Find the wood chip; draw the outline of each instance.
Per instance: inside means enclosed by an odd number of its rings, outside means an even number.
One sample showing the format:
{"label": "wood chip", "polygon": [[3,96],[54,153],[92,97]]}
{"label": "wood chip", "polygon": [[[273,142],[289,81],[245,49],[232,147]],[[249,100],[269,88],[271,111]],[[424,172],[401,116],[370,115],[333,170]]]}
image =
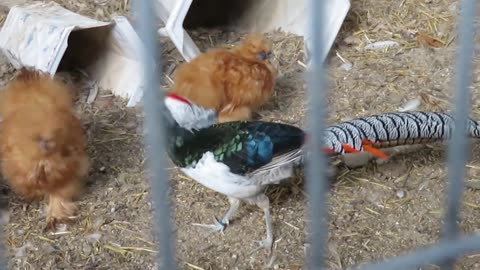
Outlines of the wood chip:
{"label": "wood chip", "polygon": [[89,94],[86,101],[89,104],[93,103],[95,100],[98,94],[98,86],[96,82],[92,82],[91,86],[90,84],[89,87]]}
{"label": "wood chip", "polygon": [[421,92],[420,97],[423,103],[428,104],[434,106],[438,106],[440,102],[438,100],[434,100],[432,99],[436,98],[431,95],[423,93],[422,94]]}
{"label": "wood chip", "polygon": [[442,41],[436,38],[431,36],[428,34],[424,32],[418,32],[417,35],[417,45],[423,47],[438,48],[446,46],[444,45],[446,44]]}
{"label": "wood chip", "polygon": [[386,40],[388,41],[379,41],[367,44],[365,47],[365,50],[384,50],[392,47],[396,47],[400,45],[398,42],[390,40]]}

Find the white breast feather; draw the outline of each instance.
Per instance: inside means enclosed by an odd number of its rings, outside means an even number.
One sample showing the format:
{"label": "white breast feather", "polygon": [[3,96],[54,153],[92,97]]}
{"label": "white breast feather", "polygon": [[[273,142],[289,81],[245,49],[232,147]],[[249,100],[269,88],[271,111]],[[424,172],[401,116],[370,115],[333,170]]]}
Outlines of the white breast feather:
{"label": "white breast feather", "polygon": [[293,167],[301,160],[303,151],[298,149],[277,157],[272,160],[272,162],[245,176],[238,175],[231,172],[228,166],[215,160],[212,152],[206,152],[198,162],[193,166],[181,169],[185,174],[206,187],[225,195],[237,198],[248,198],[258,194],[262,190],[265,185],[278,183],[279,181],[293,176]]}
{"label": "white breast feather", "polygon": [[194,166],[181,169],[185,174],[206,187],[225,195],[237,198],[248,198],[257,194],[262,190],[262,186],[256,184],[244,177],[230,172],[230,168],[224,164],[215,160],[212,152],[206,152],[198,162]]}

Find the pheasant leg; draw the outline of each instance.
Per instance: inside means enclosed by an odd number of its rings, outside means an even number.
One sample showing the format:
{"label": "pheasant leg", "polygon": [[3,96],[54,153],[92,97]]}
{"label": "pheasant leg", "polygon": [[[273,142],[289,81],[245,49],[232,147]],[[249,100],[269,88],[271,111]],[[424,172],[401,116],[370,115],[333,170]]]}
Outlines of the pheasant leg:
{"label": "pheasant leg", "polygon": [[223,233],[223,232],[227,225],[229,225],[230,220],[235,213],[238,209],[240,205],[240,200],[235,198],[229,197],[229,201],[230,205],[229,209],[224,216],[220,221],[214,216],[214,223],[212,224],[204,224],[194,223],[191,225],[203,227],[209,229],[213,232],[219,232]]}

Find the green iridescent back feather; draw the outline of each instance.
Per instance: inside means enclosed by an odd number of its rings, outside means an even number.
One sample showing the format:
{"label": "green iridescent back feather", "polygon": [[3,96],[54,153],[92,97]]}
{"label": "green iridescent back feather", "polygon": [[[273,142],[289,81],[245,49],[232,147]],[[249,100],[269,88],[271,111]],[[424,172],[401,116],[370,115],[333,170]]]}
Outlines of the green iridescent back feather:
{"label": "green iridescent back feather", "polygon": [[176,165],[182,167],[187,167],[197,162],[207,152],[212,152],[216,161],[221,162],[229,166],[231,172],[241,174],[248,173],[270,162],[273,157],[293,150],[299,148],[303,144],[304,138],[304,132],[300,128],[279,123],[273,123],[258,121],[239,121],[212,125],[213,126],[192,132],[187,131],[178,127],[173,129],[173,134],[171,134],[169,148],[169,156]]}
{"label": "green iridescent back feather", "polygon": [[212,151],[216,160],[221,161],[243,150],[245,140],[249,135],[248,131],[241,128],[248,122],[228,122],[230,123],[217,124],[213,125],[209,128],[203,129],[192,134],[185,133],[183,134],[172,134],[170,145],[171,156],[175,164],[182,167],[188,166],[199,160],[206,151]]}

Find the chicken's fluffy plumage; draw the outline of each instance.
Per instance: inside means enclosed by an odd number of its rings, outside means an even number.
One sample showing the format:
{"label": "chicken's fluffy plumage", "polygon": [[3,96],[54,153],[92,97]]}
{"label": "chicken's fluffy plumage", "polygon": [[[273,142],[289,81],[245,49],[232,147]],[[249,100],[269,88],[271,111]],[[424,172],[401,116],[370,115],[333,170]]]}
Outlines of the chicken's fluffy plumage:
{"label": "chicken's fluffy plumage", "polygon": [[0,129],[1,170],[4,177],[15,192],[27,200],[40,199],[48,196],[47,215],[47,226],[51,226],[59,222],[65,222],[76,213],[76,206],[73,201],[81,193],[86,175],[89,169],[89,161],[86,151],[86,136],[80,121],[75,115],[70,90],[62,83],[45,74],[33,70],[22,69],[19,74],[0,95],[0,115],[3,120]]}
{"label": "chicken's fluffy plumage", "polygon": [[272,54],[272,44],[263,35],[255,33],[249,35],[241,44],[231,49],[215,48],[201,54],[190,62],[180,65],[175,75],[174,82],[171,92],[187,98],[198,105],[216,110],[219,114],[219,122],[223,122],[250,119],[253,111],[267,102],[273,93],[277,72],[274,66],[268,60]]}

